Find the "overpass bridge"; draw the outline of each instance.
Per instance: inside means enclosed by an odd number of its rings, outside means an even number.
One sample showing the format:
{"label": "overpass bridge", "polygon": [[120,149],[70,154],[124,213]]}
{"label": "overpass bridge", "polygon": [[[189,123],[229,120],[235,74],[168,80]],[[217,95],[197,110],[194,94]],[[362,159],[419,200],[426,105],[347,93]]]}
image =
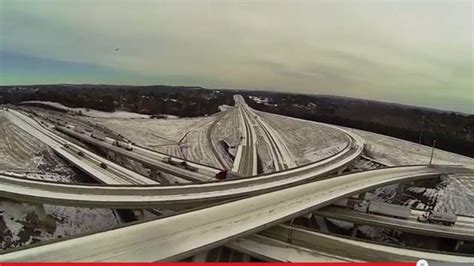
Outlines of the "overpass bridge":
{"label": "overpass bridge", "polygon": [[423,223],[416,221],[422,212],[418,211],[413,211],[408,219],[402,219],[386,216],[374,214],[370,214],[343,208],[331,206],[329,206],[312,213],[315,215],[351,222],[358,224],[370,225],[393,229],[405,232],[424,235],[470,241],[474,241],[474,218],[460,216],[459,215],[455,225],[450,226],[428,223]]}
{"label": "overpass bridge", "polygon": [[[174,260],[190,256],[200,252],[257,232],[325,206],[350,195],[373,189],[380,186],[406,181],[432,177],[450,173],[472,173],[472,170],[457,166],[412,166],[390,168],[343,175],[328,179],[312,182],[226,203],[146,222],[58,241],[40,243],[23,249],[9,250],[0,255],[0,261],[147,261]],[[161,206],[160,200],[154,200],[161,197],[156,194],[133,199],[134,195],[121,195],[130,199],[134,205],[141,201],[142,207],[153,206]],[[473,257],[459,256],[439,257],[441,261],[458,262],[472,262]],[[386,256],[387,250],[378,250],[374,248],[370,253]],[[344,250],[346,243],[336,243],[332,246]],[[109,194],[108,199],[119,203],[118,198]],[[417,253],[416,257],[424,257],[428,253]],[[396,259],[396,257],[385,257],[385,259]],[[1,191],[6,190],[2,183]],[[156,249],[164,246],[168,247],[165,249]],[[125,202],[120,199],[120,205]],[[436,260],[435,256],[430,258]]]}
{"label": "overpass bridge", "polygon": [[237,172],[241,176],[252,176],[257,175],[257,162],[258,157],[257,153],[256,146],[257,137],[253,126],[250,122],[250,118],[244,109],[245,104],[245,100],[239,95],[235,95],[234,98],[237,107],[239,111],[239,116],[241,121],[241,125],[243,125],[243,131],[241,139],[241,143],[239,144],[234,162],[232,169],[233,172]]}
{"label": "overpass bridge", "polygon": [[[417,261],[420,259],[424,259],[430,262],[474,263],[474,256],[465,254],[461,255],[456,253],[437,251],[436,252],[419,249],[377,244],[369,241],[357,240],[349,237],[345,237],[312,231],[304,228],[282,224],[263,231],[259,233],[257,238],[253,238],[255,246],[250,245],[246,247],[250,252],[254,251],[258,251],[258,243],[270,243],[269,239],[279,247],[282,248],[282,244],[288,241],[288,236],[291,235],[291,242],[289,245],[293,252],[289,261],[297,261],[304,260],[308,255],[313,256],[317,260],[320,256],[322,261],[398,261],[404,262],[411,261]],[[276,260],[280,260],[282,256],[278,254],[276,249],[265,250],[265,255]],[[264,237],[263,241],[260,237]]]}
{"label": "overpass bridge", "polygon": [[[105,159],[73,143],[58,136],[50,130],[41,126],[37,121],[22,113],[11,108],[10,111],[4,113],[8,118],[19,127],[38,139],[54,150],[57,154],[82,171],[98,181],[107,184],[148,184],[150,185],[159,183],[151,179]],[[101,163],[107,164],[107,169],[101,168]],[[79,156],[79,152],[83,154],[83,156]]]}
{"label": "overpass bridge", "polygon": [[[115,140],[107,137],[104,141],[91,137],[91,133],[86,132],[80,133],[62,126],[55,126],[58,130],[89,144],[104,150],[106,152],[112,152],[128,159],[141,163],[145,168],[149,168],[153,171],[157,172],[160,171],[194,182],[202,182],[214,180],[214,176],[219,170],[214,168],[204,167],[201,165],[193,163],[188,163],[199,171],[195,172],[163,162],[163,160],[171,156],[165,156],[137,146],[133,145],[132,144],[133,150],[127,150],[124,148],[118,147],[113,144]],[[177,163],[183,162],[184,160],[174,157],[171,159]],[[200,167],[201,168],[197,168],[196,165]],[[204,174],[200,172],[205,171]]]}

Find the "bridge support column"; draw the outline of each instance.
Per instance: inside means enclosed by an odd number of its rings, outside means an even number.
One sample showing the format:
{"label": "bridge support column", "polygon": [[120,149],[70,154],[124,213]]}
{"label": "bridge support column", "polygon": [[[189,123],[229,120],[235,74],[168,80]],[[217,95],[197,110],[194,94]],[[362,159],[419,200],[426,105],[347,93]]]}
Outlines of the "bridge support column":
{"label": "bridge support column", "polygon": [[457,251],[458,251],[460,247],[464,244],[464,241],[462,240],[457,240],[454,250]]}
{"label": "bridge support column", "polygon": [[111,152],[104,149],[106,155],[106,159],[112,161],[112,159]]}
{"label": "bridge support column", "polygon": [[195,255],[192,259],[193,262],[206,262],[207,257],[208,253],[207,250],[206,252],[202,252],[198,254]]}
{"label": "bridge support column", "polygon": [[354,224],[351,235],[352,238],[355,238],[357,234],[359,226],[358,224]]}
{"label": "bridge support column", "polygon": [[151,167],[149,177],[153,180],[157,181],[162,184],[168,184],[170,183],[166,178],[162,177],[161,173],[159,172],[157,168]]}
{"label": "bridge support column", "polygon": [[366,198],[367,192],[362,192],[364,193],[360,193],[358,197],[359,200],[365,200]]}
{"label": "bridge support column", "polygon": [[246,254],[242,254],[242,262],[250,262],[251,258],[250,256]]}
{"label": "bridge support column", "polygon": [[45,209],[43,204],[34,204],[35,208],[35,211],[38,217],[38,220],[46,227],[51,228],[55,228],[56,226],[56,222],[54,218],[46,213]]}
{"label": "bridge support column", "polygon": [[346,169],[346,167],[342,167],[344,168],[340,168],[337,173],[339,175],[343,174]]}
{"label": "bridge support column", "polygon": [[44,220],[47,216],[46,212],[44,208],[44,205],[42,204],[35,204],[34,207],[35,205],[35,210],[37,214],[39,220]]}
{"label": "bridge support column", "polygon": [[118,164],[124,167],[125,167],[126,159],[123,155],[117,154],[116,155],[116,159]]}
{"label": "bridge support column", "polygon": [[143,220],[145,217],[144,210],[142,209],[137,209],[136,211],[135,209],[135,214],[137,219],[139,220]]}

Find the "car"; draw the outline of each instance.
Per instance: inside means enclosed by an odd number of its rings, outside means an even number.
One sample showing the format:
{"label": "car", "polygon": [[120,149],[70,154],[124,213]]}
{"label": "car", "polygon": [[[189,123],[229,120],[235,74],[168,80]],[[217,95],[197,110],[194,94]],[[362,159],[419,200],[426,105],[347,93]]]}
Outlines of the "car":
{"label": "car", "polygon": [[452,213],[445,212],[441,212],[431,211],[430,212],[424,213],[416,219],[420,222],[438,224],[442,224],[447,226],[451,226],[455,224],[457,220],[457,215]]}

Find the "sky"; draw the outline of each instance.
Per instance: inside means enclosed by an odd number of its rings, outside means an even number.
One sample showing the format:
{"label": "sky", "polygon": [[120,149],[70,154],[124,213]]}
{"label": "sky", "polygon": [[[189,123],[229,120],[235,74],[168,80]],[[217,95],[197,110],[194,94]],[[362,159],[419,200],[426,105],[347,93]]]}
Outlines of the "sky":
{"label": "sky", "polygon": [[328,0],[298,1],[294,0],[254,1],[215,1],[193,0],[158,1],[128,0],[0,0],[0,85],[68,83],[148,85],[157,84],[200,86],[216,89],[249,89],[311,94],[338,95],[415,105],[474,114],[473,61],[473,2],[469,0],[436,1],[432,0]]}

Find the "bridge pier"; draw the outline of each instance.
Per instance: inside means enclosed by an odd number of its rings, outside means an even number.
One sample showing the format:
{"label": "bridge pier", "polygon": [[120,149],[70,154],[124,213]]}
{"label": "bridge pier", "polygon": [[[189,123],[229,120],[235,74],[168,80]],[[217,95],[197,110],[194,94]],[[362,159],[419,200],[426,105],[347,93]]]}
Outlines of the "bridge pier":
{"label": "bridge pier", "polygon": [[151,167],[150,168],[150,173],[149,175],[150,179],[157,181],[162,184],[170,184],[169,180],[168,180],[162,176],[160,172],[157,168]]}
{"label": "bridge pier", "polygon": [[44,225],[49,228],[55,228],[56,226],[56,220],[51,216],[46,213],[45,209],[43,204],[34,204],[35,210],[36,213],[39,221]]}
{"label": "bridge pier", "polygon": [[351,237],[353,238],[357,238],[356,237],[358,231],[359,225],[354,223],[353,228],[351,233]]}
{"label": "bridge pier", "polygon": [[206,262],[207,256],[208,256],[208,252],[207,251],[199,253],[194,256],[193,255],[192,262]]}
{"label": "bridge pier", "polygon": [[464,241],[462,240],[457,240],[454,250],[457,251],[458,251],[460,247],[464,244]]}
{"label": "bridge pier", "polygon": [[135,215],[138,220],[143,220],[145,217],[144,210],[142,209],[138,209],[134,211]]}
{"label": "bridge pier", "polygon": [[346,167],[341,167],[343,168],[338,169],[337,174],[339,175],[343,174],[346,169]]}

